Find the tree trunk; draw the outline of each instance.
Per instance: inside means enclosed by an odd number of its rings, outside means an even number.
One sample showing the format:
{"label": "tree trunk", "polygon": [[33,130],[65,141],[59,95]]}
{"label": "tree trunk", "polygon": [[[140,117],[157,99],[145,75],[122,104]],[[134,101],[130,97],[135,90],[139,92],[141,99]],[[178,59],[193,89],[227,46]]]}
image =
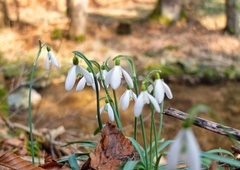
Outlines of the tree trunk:
{"label": "tree trunk", "polygon": [[172,21],[176,21],[180,19],[181,10],[182,6],[182,0],[161,0],[161,15],[165,18],[172,22]]}
{"label": "tree trunk", "polygon": [[1,27],[10,26],[10,21],[7,8],[6,1],[4,0],[0,0],[0,29]]}
{"label": "tree trunk", "polygon": [[237,0],[226,0],[226,16],[227,20],[225,30],[226,31],[231,34],[234,34],[235,35],[239,33],[238,19],[237,6]]}
{"label": "tree trunk", "polygon": [[171,23],[180,19],[181,15],[182,4],[182,0],[158,0],[156,4],[154,9],[149,16],[149,18],[155,19],[159,19],[160,17],[160,21],[162,19],[167,20],[167,23]]}
{"label": "tree trunk", "polygon": [[85,36],[86,32],[87,14],[88,4],[88,0],[67,0],[68,10],[67,9],[67,14],[70,18],[71,20],[70,24],[69,35],[70,39],[79,40],[83,40]]}

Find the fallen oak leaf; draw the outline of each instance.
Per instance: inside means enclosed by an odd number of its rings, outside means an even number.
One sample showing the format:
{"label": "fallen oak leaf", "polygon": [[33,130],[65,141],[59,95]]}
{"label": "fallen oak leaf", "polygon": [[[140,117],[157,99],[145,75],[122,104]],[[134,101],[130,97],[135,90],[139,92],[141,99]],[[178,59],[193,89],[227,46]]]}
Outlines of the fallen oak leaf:
{"label": "fallen oak leaf", "polygon": [[0,154],[0,165],[4,167],[11,168],[13,170],[44,170],[43,168],[34,166],[34,165],[29,162],[24,160],[14,153],[10,151],[8,151],[4,152],[1,156]]}
{"label": "fallen oak leaf", "polygon": [[128,161],[137,161],[141,158],[140,157],[138,153],[134,148],[132,144],[122,133],[116,126],[110,123],[107,123],[105,127],[101,130],[101,135],[102,137],[100,141],[96,146],[95,150],[90,153],[90,157],[89,158],[82,167],[82,170],[113,170],[117,169],[117,167]]}

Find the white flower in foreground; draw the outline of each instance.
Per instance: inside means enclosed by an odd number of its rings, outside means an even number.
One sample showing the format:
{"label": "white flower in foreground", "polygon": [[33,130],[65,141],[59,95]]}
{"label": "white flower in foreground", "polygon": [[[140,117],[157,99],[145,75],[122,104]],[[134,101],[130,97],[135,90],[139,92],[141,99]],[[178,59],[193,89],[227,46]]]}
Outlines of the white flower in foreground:
{"label": "white flower in foreground", "polygon": [[157,72],[156,76],[156,80],[154,82],[154,94],[156,99],[159,104],[162,103],[162,102],[164,98],[164,94],[166,93],[167,97],[170,99],[174,98],[173,97],[172,93],[168,85],[162,80],[161,80],[159,75]]}
{"label": "white flower in foreground", "polygon": [[50,66],[50,62],[52,62],[55,67],[59,67],[58,60],[57,59],[51,50],[49,46],[47,46],[47,49],[48,53],[47,51],[46,64],[46,69],[49,70]]}
{"label": "white flower in foreground", "polygon": [[137,99],[136,94],[131,90],[129,86],[127,86],[127,89],[120,98],[120,104],[122,108],[122,110],[126,110],[128,108],[130,100],[134,99],[135,100]]}
{"label": "white flower in foreground", "polygon": [[[76,91],[80,91],[84,88],[87,83],[88,86],[92,86],[92,87],[96,92],[96,87],[94,81],[93,74],[91,73],[89,73],[93,82],[94,83],[89,83],[87,82],[85,76],[84,78],[84,75],[78,83],[76,89]],[[100,87],[99,82],[97,82],[98,84],[98,89],[100,92]]]}
{"label": "white flower in foreground", "polygon": [[106,103],[100,108],[100,115],[103,111],[103,110],[108,113],[109,120],[110,119],[113,123],[114,119],[114,115],[113,110],[111,106],[106,99]]}
{"label": "white flower in foreground", "polygon": [[172,170],[176,169],[177,165],[178,165],[178,161],[184,161],[188,166],[190,170],[200,170],[201,168],[200,148],[192,131],[190,128],[185,128],[181,130],[176,137],[175,136],[174,142],[170,147],[167,157],[168,163],[166,167],[167,170]]}
{"label": "white flower in foreground", "polygon": [[144,86],[143,84],[142,89],[143,90],[138,97],[135,102],[134,109],[134,113],[135,117],[139,117],[139,116],[142,112],[143,107],[145,104],[149,104],[150,102],[152,103],[154,107],[157,112],[160,112],[160,108],[158,104],[156,99],[151,95],[147,92],[145,85]]}
{"label": "white flower in foreground", "polygon": [[75,83],[77,77],[81,74],[83,75],[87,83],[91,84],[93,83],[93,79],[90,73],[84,68],[78,65],[78,61],[77,57],[74,57],[73,60],[73,66],[69,69],[67,77],[65,83],[65,89],[68,91],[70,91],[73,87]]}
{"label": "white flower in foreground", "polygon": [[106,81],[106,85],[109,85],[110,84],[113,89],[116,90],[120,85],[122,76],[124,77],[127,83],[130,87],[131,88],[133,88],[133,82],[131,77],[120,65],[120,61],[121,60],[117,59],[115,61],[115,66],[110,70],[106,76],[105,83]]}

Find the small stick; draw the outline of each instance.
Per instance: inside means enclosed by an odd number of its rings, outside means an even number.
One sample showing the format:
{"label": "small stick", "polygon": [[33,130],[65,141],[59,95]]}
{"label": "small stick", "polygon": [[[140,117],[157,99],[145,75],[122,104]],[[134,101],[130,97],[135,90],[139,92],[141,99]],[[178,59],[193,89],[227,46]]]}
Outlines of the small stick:
{"label": "small stick", "polygon": [[[232,128],[232,127],[225,126],[208,120],[197,117],[196,117],[194,122],[193,124],[199,127],[203,128],[221,135],[223,135],[237,140],[240,141],[240,130]],[[182,120],[189,118],[189,114],[183,112],[173,108],[168,108],[164,110],[163,114]]]}

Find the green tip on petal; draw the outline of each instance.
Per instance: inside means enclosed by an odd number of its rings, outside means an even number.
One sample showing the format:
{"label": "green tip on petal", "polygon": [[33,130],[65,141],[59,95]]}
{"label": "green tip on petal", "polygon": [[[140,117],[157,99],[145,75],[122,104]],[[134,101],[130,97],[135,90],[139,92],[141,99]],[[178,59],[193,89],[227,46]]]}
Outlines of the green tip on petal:
{"label": "green tip on petal", "polygon": [[143,91],[146,91],[147,89],[144,83],[141,87],[142,92]]}
{"label": "green tip on petal", "polygon": [[109,103],[109,101],[107,97],[105,100],[105,103]]}
{"label": "green tip on petal", "polygon": [[160,74],[158,73],[155,74],[155,79],[160,79]]}
{"label": "green tip on petal", "polygon": [[87,66],[87,70],[90,74],[92,72],[90,68],[88,67]]}
{"label": "green tip on petal", "polygon": [[51,48],[48,46],[46,47],[48,52],[51,51]]}
{"label": "green tip on petal", "polygon": [[131,89],[129,85],[126,86],[127,90],[130,90]]}
{"label": "green tip on petal", "polygon": [[79,62],[77,57],[75,55],[73,58],[73,63],[74,65],[78,65]]}
{"label": "green tip on petal", "polygon": [[120,64],[120,59],[118,57],[115,61],[115,65],[119,66]]}

